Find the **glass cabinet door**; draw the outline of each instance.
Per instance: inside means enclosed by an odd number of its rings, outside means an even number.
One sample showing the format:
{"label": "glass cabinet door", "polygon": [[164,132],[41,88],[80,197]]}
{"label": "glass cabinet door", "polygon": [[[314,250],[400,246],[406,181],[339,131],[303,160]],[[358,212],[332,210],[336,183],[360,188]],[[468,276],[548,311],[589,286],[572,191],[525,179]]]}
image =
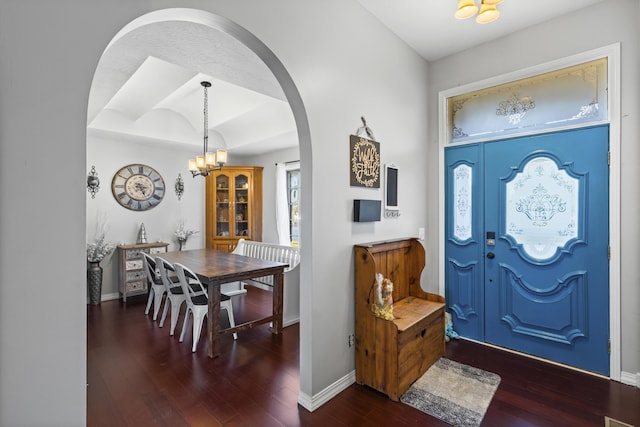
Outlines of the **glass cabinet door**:
{"label": "glass cabinet door", "polygon": [[229,236],[231,230],[230,225],[230,221],[232,217],[231,209],[230,180],[230,176],[223,174],[216,177],[215,190],[216,197],[215,222],[215,232],[216,236]]}
{"label": "glass cabinet door", "polygon": [[250,217],[249,194],[249,177],[244,174],[237,174],[234,179],[234,203],[235,209],[234,218],[235,222],[234,227],[234,232],[236,237],[249,237],[249,221]]}

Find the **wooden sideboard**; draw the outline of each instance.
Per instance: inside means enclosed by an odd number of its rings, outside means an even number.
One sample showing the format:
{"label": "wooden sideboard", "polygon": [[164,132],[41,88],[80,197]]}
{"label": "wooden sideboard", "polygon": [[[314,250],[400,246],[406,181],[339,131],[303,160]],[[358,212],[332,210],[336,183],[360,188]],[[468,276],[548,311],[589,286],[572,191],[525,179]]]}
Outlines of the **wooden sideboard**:
{"label": "wooden sideboard", "polygon": [[144,294],[148,292],[148,285],[142,255],[143,252],[151,255],[167,252],[168,243],[160,242],[154,243],[118,245],[119,271],[119,290],[124,302],[126,302],[128,296]]}
{"label": "wooden sideboard", "polygon": [[[445,305],[443,297],[421,290],[420,276],[425,264],[425,250],[416,238],[404,239],[355,245],[356,363],[356,383],[369,386],[387,395],[395,401],[437,360],[445,354]],[[375,273],[380,273],[393,282],[393,320],[385,320],[375,316],[371,309],[374,299]]]}

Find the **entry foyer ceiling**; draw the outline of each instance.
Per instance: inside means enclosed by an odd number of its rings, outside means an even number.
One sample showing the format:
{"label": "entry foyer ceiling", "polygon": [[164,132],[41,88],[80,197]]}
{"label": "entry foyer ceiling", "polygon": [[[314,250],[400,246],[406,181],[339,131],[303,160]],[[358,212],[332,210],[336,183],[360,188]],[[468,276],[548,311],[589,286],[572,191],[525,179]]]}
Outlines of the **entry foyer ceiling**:
{"label": "entry foyer ceiling", "polygon": [[[199,82],[206,80],[213,82],[209,94],[209,139],[211,148],[225,148],[233,155],[257,155],[298,145],[294,119],[280,86],[268,68],[254,53],[228,35],[200,25],[182,22],[163,22],[139,28],[113,44],[104,53],[95,74],[88,110],[88,133],[105,138],[167,144],[197,150],[202,147],[203,127],[203,92]],[[493,23],[481,25],[472,20],[458,21],[453,16],[457,6],[457,0],[405,0],[398,2],[383,0],[357,0],[360,4],[428,61],[433,61],[510,34],[527,27],[605,0],[505,0],[500,4],[501,17]]]}

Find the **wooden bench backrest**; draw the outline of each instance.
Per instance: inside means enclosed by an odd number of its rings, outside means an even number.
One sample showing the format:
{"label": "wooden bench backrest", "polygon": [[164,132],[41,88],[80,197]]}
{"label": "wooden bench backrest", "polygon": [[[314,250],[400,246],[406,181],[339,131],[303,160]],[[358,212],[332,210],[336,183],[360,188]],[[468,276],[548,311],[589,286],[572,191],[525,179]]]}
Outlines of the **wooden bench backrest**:
{"label": "wooden bench backrest", "polygon": [[300,261],[300,254],[298,249],[296,248],[286,246],[240,239],[233,253],[275,262],[287,263],[290,266],[285,269],[285,273],[297,267]]}
{"label": "wooden bench backrest", "polygon": [[[425,264],[425,252],[423,246],[414,238],[356,245],[356,269],[358,269],[356,276],[359,280],[369,281],[373,285],[375,278],[375,273],[380,273],[393,282],[393,300],[396,301],[409,296],[413,296],[430,299],[429,294],[423,291],[420,286],[420,276]],[[370,295],[356,295],[356,297],[368,299]],[[365,287],[358,287],[359,290]]]}

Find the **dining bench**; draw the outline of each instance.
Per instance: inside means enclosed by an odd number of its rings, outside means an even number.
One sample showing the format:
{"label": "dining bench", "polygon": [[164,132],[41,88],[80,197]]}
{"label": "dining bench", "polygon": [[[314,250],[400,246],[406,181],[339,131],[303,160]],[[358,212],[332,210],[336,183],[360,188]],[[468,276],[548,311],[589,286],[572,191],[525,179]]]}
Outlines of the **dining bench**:
{"label": "dining bench", "polygon": [[[300,260],[300,254],[298,249],[293,247],[255,241],[241,239],[232,253],[275,262],[285,263],[289,265],[284,271],[285,277],[285,283],[289,273],[298,268]],[[273,286],[273,276],[265,276],[243,281],[247,284]]]}
{"label": "dining bench", "polygon": [[[286,263],[289,266],[284,270],[283,305],[284,327],[299,321],[299,276],[300,253],[298,248],[282,245],[249,240],[244,239],[240,239],[232,253],[274,262]],[[247,293],[245,285],[249,285],[266,290],[272,291],[273,285],[273,276],[264,276],[222,285],[221,289],[224,294],[232,296]]]}

